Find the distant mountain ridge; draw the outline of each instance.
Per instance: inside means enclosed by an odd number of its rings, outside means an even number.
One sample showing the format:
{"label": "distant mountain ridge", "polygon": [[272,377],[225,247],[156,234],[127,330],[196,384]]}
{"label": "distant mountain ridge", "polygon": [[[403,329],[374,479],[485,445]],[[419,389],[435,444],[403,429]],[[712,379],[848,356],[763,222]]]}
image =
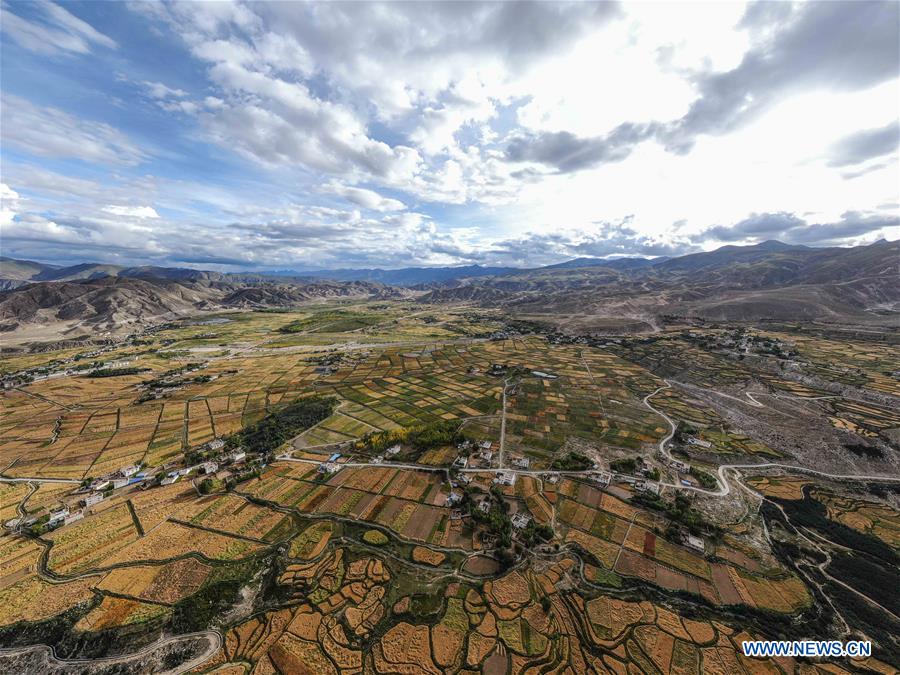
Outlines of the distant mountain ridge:
{"label": "distant mountain ridge", "polygon": [[766,242],[753,246],[725,246],[716,250],[666,259],[627,258],[605,259],[582,258],[534,269],[480,267],[410,268],[399,270],[341,270],[321,273],[339,278],[220,272],[148,266],[130,267],[86,263],[67,267],[0,258],[0,279],[7,289],[0,291],[0,330],[40,334],[43,328],[67,331],[110,331],[202,311],[292,306],[313,300],[333,298],[388,299],[410,297],[429,303],[468,303],[500,308],[514,315],[540,317],[571,330],[589,328],[598,321],[617,320],[657,327],[663,315],[726,321],[770,319],[870,322],[900,326],[900,242],[882,242],[851,248],[815,248]]}
{"label": "distant mountain ridge", "polygon": [[541,269],[551,269],[591,267],[603,266],[609,269],[622,270],[644,269],[661,263],[671,259],[667,256],[653,259],[640,257],[598,258],[577,258],[560,263],[545,266]]}
{"label": "distant mountain ridge", "polygon": [[327,279],[339,281],[369,281],[391,285],[412,287],[420,284],[437,283],[462,278],[473,278],[489,276],[498,276],[518,272],[520,268],[504,267],[486,267],[477,265],[467,266],[431,267],[410,267],[391,270],[374,268],[352,269],[320,270],[298,273],[298,276]]}
{"label": "distant mountain ridge", "polygon": [[[184,268],[174,268],[151,266],[128,267],[96,263],[83,263],[70,266],[60,266],[2,258],[0,262],[0,283],[7,282],[7,288],[19,285],[11,282],[58,281],[74,281],[82,279],[97,279],[105,277],[162,278],[177,280],[202,280],[235,281],[247,283],[268,283],[277,282],[290,283],[320,279],[335,281],[364,281],[394,286],[411,287],[444,283],[456,280],[517,274],[530,269],[552,269],[560,267],[608,266],[614,269],[636,269],[654,263],[650,258],[620,258],[614,259],[580,258],[558,264],[535,268],[493,267],[476,265],[436,267],[411,267],[396,269],[367,268],[301,271],[285,270],[264,273],[246,272],[225,273]],[[7,274],[7,265],[13,273]]]}
{"label": "distant mountain ridge", "polygon": [[846,321],[900,326],[900,242],[881,241],[870,245],[848,248],[815,248],[768,242],[753,246],[728,246],[712,251],[677,257],[634,270],[616,270],[607,265],[572,267],[560,266],[524,271],[509,276],[470,280],[434,289],[420,300],[437,303],[465,301],[500,308],[519,314],[541,316],[568,329],[590,328],[590,318],[643,320],[648,327],[658,326],[661,315],[731,321],[760,319]]}

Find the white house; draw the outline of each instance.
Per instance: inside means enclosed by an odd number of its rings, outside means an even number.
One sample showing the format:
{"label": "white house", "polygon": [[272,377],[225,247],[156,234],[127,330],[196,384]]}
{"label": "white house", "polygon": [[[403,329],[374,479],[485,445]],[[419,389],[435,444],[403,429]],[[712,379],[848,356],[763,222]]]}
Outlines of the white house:
{"label": "white house", "polygon": [[463,496],[462,493],[451,491],[447,496],[445,504],[447,506],[451,506],[461,501]]}
{"label": "white house", "polygon": [[64,525],[68,525],[81,519],[84,517],[84,513],[82,510],[78,510],[65,517],[64,521]]}
{"label": "white house", "polygon": [[116,478],[111,481],[111,485],[113,489],[118,489],[127,486],[130,481],[126,478]]}
{"label": "white house", "polygon": [[673,459],[671,463],[671,467],[677,471],[683,473],[689,473],[691,468],[690,464],[677,459]]}
{"label": "white house", "polygon": [[233,463],[237,463],[245,461],[246,457],[246,452],[242,450],[237,450],[231,454],[231,460]]}
{"label": "white house", "polygon": [[515,484],[517,476],[514,472],[499,472],[498,473],[493,482],[499,485],[506,485],[511,486]]}
{"label": "white house", "polygon": [[332,462],[325,462],[320,464],[318,468],[318,473],[326,473],[328,474],[335,473],[341,469],[340,465],[336,463]]}
{"label": "white house", "polygon": [[221,450],[225,444],[224,439],[216,438],[211,441],[208,444],[209,449],[215,451]]}
{"label": "white house", "polygon": [[212,474],[218,471],[219,466],[216,462],[208,461],[200,464],[200,470],[205,474]]}
{"label": "white house", "polygon": [[483,440],[483,441],[478,442],[478,447],[483,450],[490,450],[492,444],[491,441],[487,440]]}
{"label": "white house", "polygon": [[453,463],[454,467],[463,469],[468,466],[468,457],[463,455],[459,455]]}
{"label": "white house", "polygon": [[511,465],[515,468],[525,470],[529,468],[530,464],[530,460],[526,457],[519,457],[512,459]]}
{"label": "white house", "polygon": [[132,465],[121,468],[119,472],[121,476],[127,478],[132,476],[136,474],[141,469],[135,465]]}
{"label": "white house", "polygon": [[635,488],[639,490],[657,495],[661,494],[660,493],[660,488],[659,484],[654,482],[648,481],[635,481]]}
{"label": "white house", "polygon": [[68,506],[64,506],[59,509],[51,512],[49,516],[48,525],[52,525],[58,523],[62,521],[70,515],[70,511]]}
{"label": "white house", "polygon": [[175,475],[169,475],[162,479],[161,485],[168,485],[172,484],[178,480],[179,480],[180,476],[176,473]]}
{"label": "white house", "polygon": [[531,520],[530,516],[522,512],[518,512],[512,517],[511,522],[512,526],[517,529],[522,529],[526,527]]}
{"label": "white house", "polygon": [[596,472],[591,475],[592,479],[600,486],[605,487],[609,485],[611,481],[611,475],[606,472]]}
{"label": "white house", "polygon": [[99,492],[92,492],[84,498],[83,503],[85,507],[89,507],[93,505],[98,503],[104,499],[103,493]]}
{"label": "white house", "polygon": [[386,454],[391,456],[395,455],[399,453],[401,449],[401,445],[397,444],[390,447],[386,450]]}
{"label": "white house", "polygon": [[684,540],[684,542],[687,546],[700,552],[705,552],[705,544],[703,539],[692,535],[688,535]]}
{"label": "white house", "polygon": [[705,448],[709,448],[712,447],[712,443],[692,436],[687,439],[689,444]]}

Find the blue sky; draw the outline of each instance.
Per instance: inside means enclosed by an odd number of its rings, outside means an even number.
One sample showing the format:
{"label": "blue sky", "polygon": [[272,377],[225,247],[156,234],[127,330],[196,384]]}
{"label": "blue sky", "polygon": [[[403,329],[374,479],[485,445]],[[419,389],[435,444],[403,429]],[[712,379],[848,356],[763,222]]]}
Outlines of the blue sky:
{"label": "blue sky", "polygon": [[87,261],[242,269],[469,264],[538,265],[582,255],[668,255],[774,238],[809,245],[851,245],[900,236],[898,4],[866,2],[712,4],[522,3],[54,3],[2,2],[2,155],[0,245],[4,256],[65,263]]}

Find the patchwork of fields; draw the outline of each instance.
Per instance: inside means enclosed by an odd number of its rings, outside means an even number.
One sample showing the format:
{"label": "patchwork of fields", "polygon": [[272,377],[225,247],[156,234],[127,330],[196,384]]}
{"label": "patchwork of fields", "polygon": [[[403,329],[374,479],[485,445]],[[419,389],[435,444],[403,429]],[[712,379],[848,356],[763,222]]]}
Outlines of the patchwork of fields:
{"label": "patchwork of fields", "polygon": [[[690,468],[675,468],[657,449],[671,427],[643,398],[656,391],[651,403],[678,424],[669,448],[695,467],[713,474],[724,456],[783,462],[796,460],[740,426],[708,393],[761,411],[761,400],[801,402],[826,425],[875,444],[900,427],[900,415],[877,397],[890,391],[897,358],[876,344],[854,352],[838,341],[775,332],[754,334],[748,345],[782,349],[805,362],[805,381],[745,359],[724,356],[733,333],[711,330],[670,332],[597,346],[515,334],[487,337],[505,326],[495,313],[388,303],[329,304],[296,310],[237,313],[165,327],[129,344],[101,348],[74,362],[87,348],[13,357],[4,368],[47,368],[32,382],[21,381],[0,395],[0,474],[13,482],[0,484],[0,639],[4,645],[52,626],[67,644],[96,648],[112,634],[150,643],[160,633],[200,632],[222,617],[223,646],[202,672],[542,672],[799,672],[798,663],[749,661],[739,653],[742,640],[771,635],[771,624],[788,636],[841,623],[873,634],[886,661],[898,660],[892,622],[880,629],[865,618],[879,595],[865,576],[886,580],[900,548],[900,517],[890,492],[756,469],[724,499],[696,492]],[[334,407],[271,444],[274,451],[231,461],[229,444],[206,475],[200,452],[215,438],[226,439],[312,396],[334,397]],[[133,484],[101,488],[104,498],[81,508],[82,484],[134,464],[143,471]],[[378,432],[449,429],[439,442],[416,445],[408,432],[396,453],[358,441]],[[818,594],[836,592],[833,580],[808,571],[834,572],[856,613],[823,611]],[[876,392],[867,398],[835,396],[817,377]],[[24,528],[20,519],[41,526],[66,506],[60,527]],[[193,473],[163,485],[163,476],[196,463]],[[598,480],[617,461],[620,467],[609,486]],[[864,559],[849,559],[850,543],[864,549]],[[843,666],[816,664],[819,672],[840,673]],[[819,567],[825,549],[837,562]],[[861,667],[889,667],[875,659]]]}

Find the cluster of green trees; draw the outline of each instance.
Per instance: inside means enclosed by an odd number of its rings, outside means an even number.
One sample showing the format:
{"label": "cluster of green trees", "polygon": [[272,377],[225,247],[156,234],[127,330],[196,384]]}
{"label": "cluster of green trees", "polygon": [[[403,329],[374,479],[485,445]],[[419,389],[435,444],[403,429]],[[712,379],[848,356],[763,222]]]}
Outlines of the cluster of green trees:
{"label": "cluster of green trees", "polygon": [[543,543],[546,543],[552,540],[554,532],[551,526],[547,524],[539,524],[532,519],[521,532],[519,537],[525,546],[530,547]]}
{"label": "cluster of green trees", "polygon": [[586,456],[577,452],[570,452],[562,457],[555,458],[551,464],[551,469],[566,471],[583,471],[593,468],[593,462]]}
{"label": "cluster of green trees", "polygon": [[[643,460],[639,457],[625,458],[614,460],[610,463],[611,470],[617,473],[630,474],[635,474],[639,468],[643,466]],[[660,470],[656,467],[652,467],[646,474],[649,479],[657,481],[661,478]]]}
{"label": "cluster of green trees", "polygon": [[641,459],[637,457],[631,458],[623,458],[611,461],[610,464],[612,471],[619,473],[633,474],[641,463]]}
{"label": "cluster of green trees", "polygon": [[222,616],[234,603],[242,587],[248,583],[258,567],[258,561],[250,560],[239,564],[218,567],[198,592],[179,601],[174,605],[170,626],[173,633],[188,633],[205,629],[217,618]]}
{"label": "cluster of green trees", "polygon": [[[89,362],[76,364],[71,367],[72,370],[79,371],[87,370],[93,368],[100,368],[104,365],[104,361],[95,361],[97,360]],[[74,357],[75,362],[81,359],[83,355],[79,354]]]}
{"label": "cluster of green trees", "polygon": [[486,525],[490,533],[498,537],[498,548],[503,549],[510,549],[512,542],[512,525],[508,513],[508,505],[498,487],[494,486],[491,490],[491,502],[490,509],[486,512],[481,510],[478,505],[472,497],[472,490],[465,489],[461,507],[467,508],[474,521]]}
{"label": "cluster of green trees", "polygon": [[461,442],[465,438],[459,432],[459,425],[455,421],[441,420],[433,423],[401,429],[369,433],[357,442],[354,446],[356,450],[379,453],[396,444],[407,444],[417,450],[422,451],[432,448]]}
{"label": "cluster of green trees", "polygon": [[646,493],[635,494],[631,499],[632,503],[663,512],[669,519],[669,524],[665,533],[667,539],[678,539],[680,527],[686,528],[693,534],[698,535],[706,531],[717,529],[707,522],[699,512],[692,508],[692,499],[683,492],[678,492],[673,501],[667,501],[657,495]]}
{"label": "cluster of green trees", "polygon": [[676,426],[673,436],[673,442],[677,444],[682,444],[687,443],[689,437],[697,434],[698,430],[693,426],[683,421],[679,421]]}
{"label": "cluster of green trees", "polygon": [[711,474],[696,467],[691,466],[690,473],[698,481],[703,488],[708,489],[714,489],[719,486],[717,479]]}
{"label": "cluster of green trees", "polygon": [[844,447],[855,455],[862,457],[866,457],[870,459],[880,459],[884,457],[884,454],[882,450],[876,446],[863,443],[853,443],[851,444],[845,444]]}
{"label": "cluster of green trees", "polygon": [[278,332],[288,334],[302,332],[310,328],[310,323],[305,320],[296,320],[278,328]]}
{"label": "cluster of green trees", "polygon": [[197,376],[191,380],[180,380],[172,379],[181,374],[202,368],[203,364],[198,362],[192,362],[181,367],[168,370],[162,373],[155,378],[142,383],[146,390],[137,401],[139,404],[155,398],[152,390],[156,389],[171,388],[177,387],[182,385],[189,381],[200,383],[210,381],[212,378],[208,375]]}
{"label": "cluster of green trees", "polygon": [[198,488],[201,494],[206,495],[224,490],[226,486],[224,481],[216,478],[208,477],[201,481]]}
{"label": "cluster of green trees", "polygon": [[40,536],[46,533],[50,529],[48,523],[50,516],[46,514],[37,519],[28,529],[30,533],[36,536]]}
{"label": "cluster of green trees", "polygon": [[508,514],[509,506],[498,486],[493,486],[490,495],[490,508],[486,511],[481,510],[473,498],[474,490],[468,488],[464,490],[461,508],[467,510],[475,522],[486,525],[489,533],[497,537],[497,557],[502,569],[507,569],[515,563],[518,555],[522,553],[522,546],[531,547],[538,544],[551,541],[554,534],[552,527],[531,521],[522,530],[519,535],[522,544],[517,543],[514,550],[512,541],[513,531],[512,523]]}
{"label": "cluster of green trees", "polygon": [[304,430],[322,421],[331,415],[337,403],[337,399],[333,397],[315,396],[301,399],[269,414],[261,420],[244,428],[227,439],[226,444],[229,448],[243,447],[252,452],[264,454],[272,452],[288,440]]}

